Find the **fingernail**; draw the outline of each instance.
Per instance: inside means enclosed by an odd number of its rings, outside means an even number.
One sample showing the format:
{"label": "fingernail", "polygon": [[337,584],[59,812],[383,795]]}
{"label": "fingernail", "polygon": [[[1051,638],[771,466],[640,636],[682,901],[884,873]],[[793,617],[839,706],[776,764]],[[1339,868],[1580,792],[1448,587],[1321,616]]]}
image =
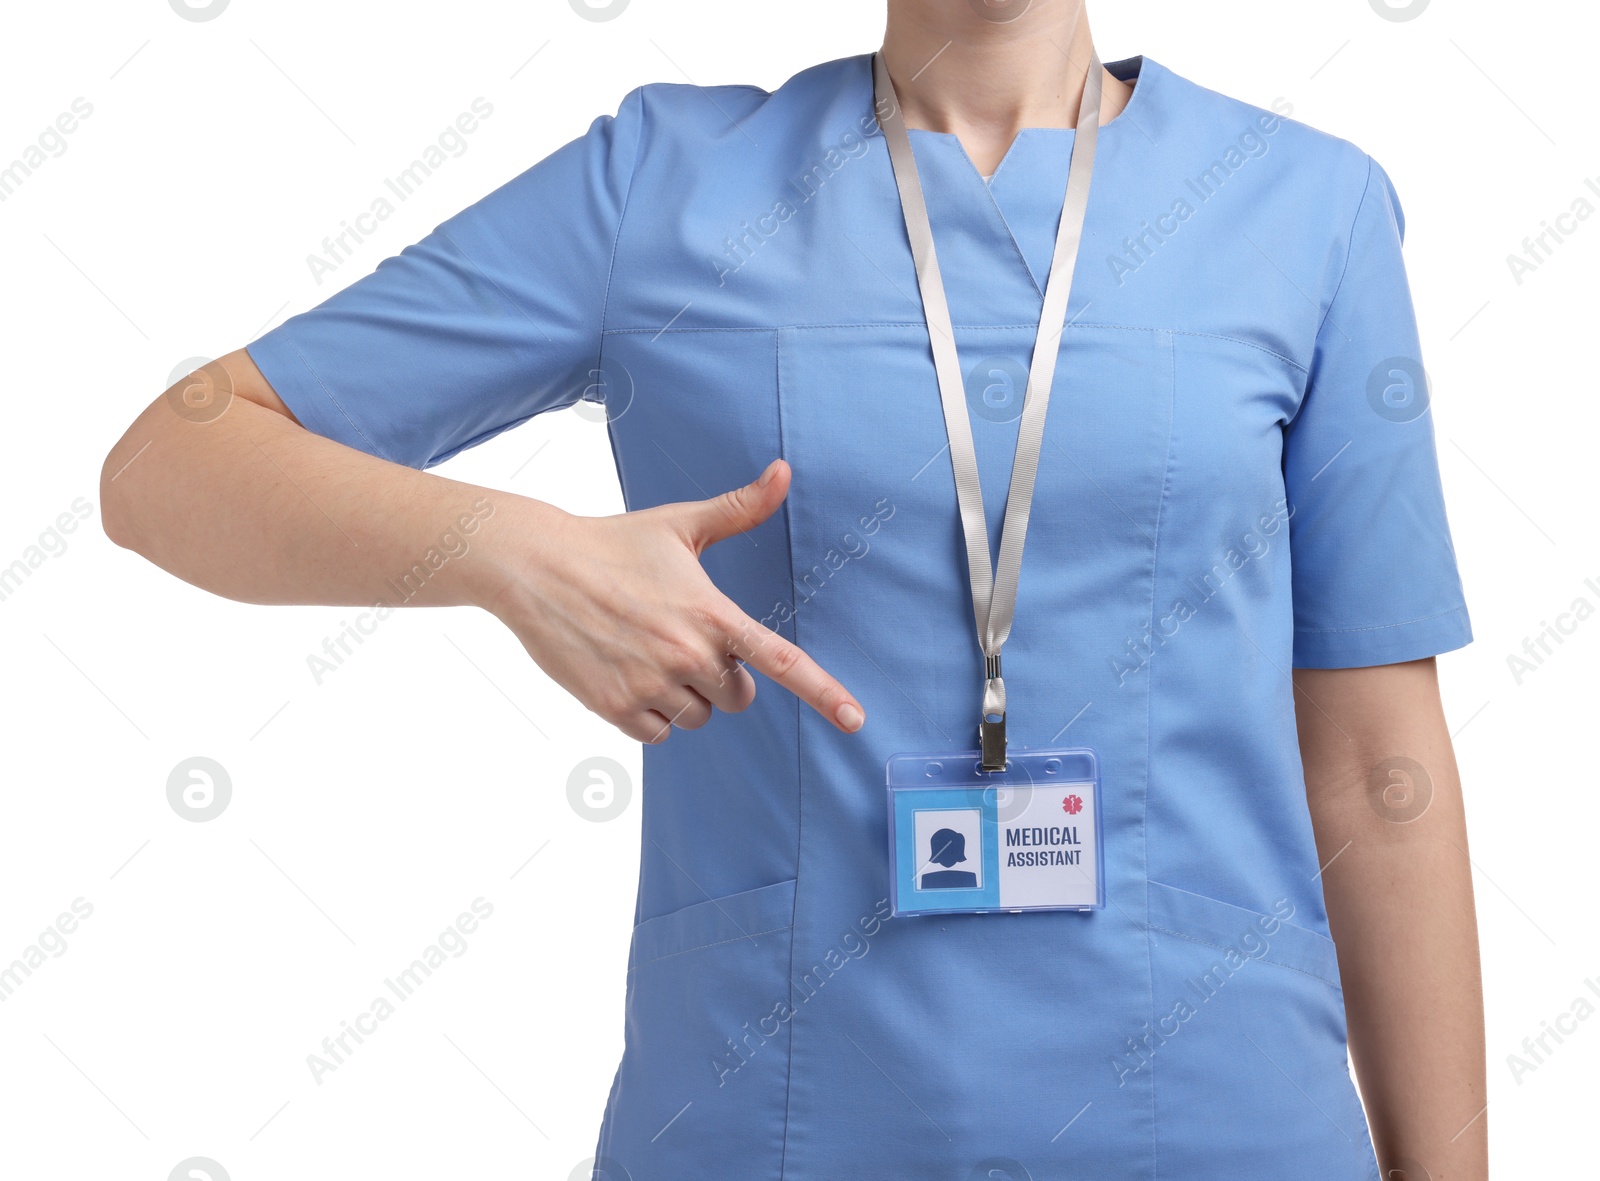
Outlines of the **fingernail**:
{"label": "fingernail", "polygon": [[835,716],[839,724],[848,732],[855,732],[860,729],[864,721],[864,716],[861,710],[851,703],[846,702],[838,707]]}
{"label": "fingernail", "polygon": [[758,486],[764,486],[769,483],[775,474],[776,466],[776,459],[769,464],[760,477],[758,481]]}

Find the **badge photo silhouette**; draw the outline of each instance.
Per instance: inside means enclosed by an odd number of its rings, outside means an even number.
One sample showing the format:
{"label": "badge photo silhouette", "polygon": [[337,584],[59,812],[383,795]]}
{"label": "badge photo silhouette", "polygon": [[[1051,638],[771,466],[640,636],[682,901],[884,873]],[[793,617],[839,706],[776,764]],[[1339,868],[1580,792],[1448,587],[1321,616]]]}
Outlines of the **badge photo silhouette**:
{"label": "badge photo silhouette", "polygon": [[931,871],[922,875],[919,885],[919,889],[941,889],[974,888],[978,885],[976,873],[948,868],[966,860],[964,835],[952,829],[942,828],[932,834],[931,841],[930,861],[946,867],[942,870]]}

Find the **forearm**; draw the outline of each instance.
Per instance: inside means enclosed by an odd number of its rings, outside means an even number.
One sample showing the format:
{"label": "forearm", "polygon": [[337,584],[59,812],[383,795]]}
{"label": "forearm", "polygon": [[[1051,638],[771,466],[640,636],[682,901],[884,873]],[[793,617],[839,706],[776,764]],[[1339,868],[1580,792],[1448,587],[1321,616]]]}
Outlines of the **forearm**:
{"label": "forearm", "polygon": [[[1300,686],[1301,742],[1331,932],[1337,943],[1352,1054],[1380,1161],[1386,1170],[1403,1169],[1406,1181],[1483,1181],[1487,1176],[1485,1066],[1481,977],[1466,829],[1459,779],[1429,662],[1390,668],[1296,675]],[[1334,679],[1339,674],[1370,674],[1364,692],[1341,692]],[[1397,755],[1421,768],[1396,768]]]}
{"label": "forearm", "polygon": [[514,529],[538,532],[543,519],[565,515],[538,501],[455,481],[375,458],[309,432],[285,415],[236,395],[221,415],[207,422],[184,417],[163,396],[144,411],[107,456],[101,478],[102,521],[110,538],[196,586],[233,599],[264,604],[395,605],[487,605],[510,576],[495,562],[495,539]]}
{"label": "forearm", "polygon": [[707,546],[757,527],[776,511],[789,491],[789,467],[773,460],[757,481],[699,501],[666,504],[607,517],[578,517],[532,499],[467,484],[384,461],[301,428],[244,349],[209,364],[216,382],[181,383],[145,410],[108,455],[101,476],[102,522],[109,537],[190,583],[236,600],[260,604],[401,605],[478,605],[500,618],[544,671],[587,707],[641,742],[660,742],[674,729],[704,726],[715,708],[735,713],[748,707],[757,687],[744,662],[795,694],[847,734],[861,729],[865,715],[858,700],[791,642],[749,616],[711,582],[699,560]]}

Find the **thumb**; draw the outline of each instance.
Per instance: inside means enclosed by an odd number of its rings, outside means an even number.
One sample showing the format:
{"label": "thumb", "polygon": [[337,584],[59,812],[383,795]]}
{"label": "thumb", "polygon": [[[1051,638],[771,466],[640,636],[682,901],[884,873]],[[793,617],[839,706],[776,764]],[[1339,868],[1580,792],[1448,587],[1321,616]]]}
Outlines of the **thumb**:
{"label": "thumb", "polygon": [[785,460],[777,459],[770,463],[757,480],[714,497],[685,503],[685,532],[697,554],[717,542],[751,529],[765,521],[783,502],[789,488],[790,470]]}

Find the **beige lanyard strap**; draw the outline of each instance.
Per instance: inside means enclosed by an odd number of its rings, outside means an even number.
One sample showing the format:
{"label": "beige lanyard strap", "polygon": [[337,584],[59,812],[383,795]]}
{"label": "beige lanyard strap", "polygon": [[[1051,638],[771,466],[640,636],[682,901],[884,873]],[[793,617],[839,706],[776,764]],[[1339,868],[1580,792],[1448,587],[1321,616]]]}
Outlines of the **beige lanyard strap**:
{"label": "beige lanyard strap", "polygon": [[985,658],[985,681],[980,722],[983,770],[1002,770],[1005,765],[1005,691],[999,655],[1012,627],[1022,558],[1046,416],[1087,206],[1099,125],[1102,65],[1092,53],[1078,116],[1064,201],[1033,351],[1002,530],[998,569],[993,568],[964,385],[946,298],[923,194],[908,134],[881,52],[872,59],[878,119],[885,135],[913,256],[939,385],[964,536],[977,633]]}

